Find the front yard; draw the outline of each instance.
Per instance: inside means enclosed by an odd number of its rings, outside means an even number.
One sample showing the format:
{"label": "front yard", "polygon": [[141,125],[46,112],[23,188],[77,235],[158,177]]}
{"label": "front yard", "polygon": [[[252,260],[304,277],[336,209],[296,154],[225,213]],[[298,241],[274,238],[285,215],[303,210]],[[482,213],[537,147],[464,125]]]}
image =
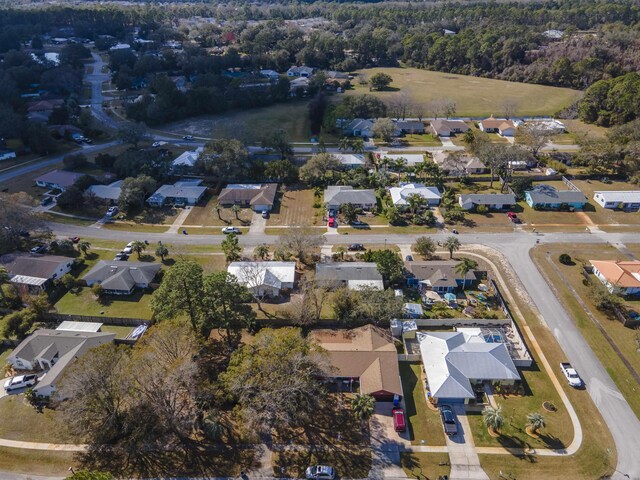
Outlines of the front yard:
{"label": "front yard", "polygon": [[0,438],[21,441],[56,443],[73,443],[75,439],[66,436],[64,426],[60,424],[55,410],[44,408],[41,414],[26,402],[23,394],[6,396],[0,399]]}
{"label": "front yard", "polygon": [[249,208],[243,208],[239,211],[237,216],[230,207],[224,207],[220,206],[218,211],[216,210],[217,200],[217,196],[214,195],[207,198],[205,205],[193,206],[183,225],[186,228],[192,226],[249,226],[253,216],[253,211]]}

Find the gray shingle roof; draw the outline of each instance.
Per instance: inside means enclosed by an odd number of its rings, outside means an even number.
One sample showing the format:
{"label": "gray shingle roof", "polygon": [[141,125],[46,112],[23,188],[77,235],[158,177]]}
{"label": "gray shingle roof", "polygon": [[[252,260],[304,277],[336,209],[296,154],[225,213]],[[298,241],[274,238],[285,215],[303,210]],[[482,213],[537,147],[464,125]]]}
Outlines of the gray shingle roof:
{"label": "gray shingle roof", "polygon": [[464,204],[471,203],[477,205],[495,205],[493,204],[511,205],[516,203],[515,195],[511,194],[461,194],[460,197],[461,203]]}
{"label": "gray shingle roof", "polygon": [[[456,273],[455,269],[459,262],[455,261],[414,261],[412,262],[406,262],[405,266],[411,277],[415,278],[416,280],[425,282],[432,287],[457,287],[456,279],[462,280],[462,276]],[[468,279],[473,278],[473,271],[467,274]]]}
{"label": "gray shingle roof", "polygon": [[324,192],[324,204],[339,205],[349,203],[356,205],[372,205],[376,204],[375,190],[355,190],[350,186],[329,186]]}
{"label": "gray shingle roof", "polygon": [[534,204],[543,203],[582,203],[586,202],[586,197],[581,191],[563,190],[560,191],[549,185],[542,184],[536,186],[530,190],[528,192]]}
{"label": "gray shingle roof", "polygon": [[89,286],[99,282],[105,290],[129,291],[138,284],[149,284],[153,279],[160,269],[161,265],[157,263],[131,262],[123,261],[110,261],[100,260],[83,278]]}
{"label": "gray shingle roof", "polygon": [[72,263],[74,259],[69,257],[48,255],[41,257],[22,256],[18,257],[10,264],[6,266],[8,271],[11,276],[19,275],[37,278],[49,279],[62,263]]}
{"label": "gray shingle roof", "polygon": [[343,281],[382,281],[382,276],[378,271],[376,263],[372,262],[336,262],[334,263],[318,263],[316,266],[316,280],[320,282]]}

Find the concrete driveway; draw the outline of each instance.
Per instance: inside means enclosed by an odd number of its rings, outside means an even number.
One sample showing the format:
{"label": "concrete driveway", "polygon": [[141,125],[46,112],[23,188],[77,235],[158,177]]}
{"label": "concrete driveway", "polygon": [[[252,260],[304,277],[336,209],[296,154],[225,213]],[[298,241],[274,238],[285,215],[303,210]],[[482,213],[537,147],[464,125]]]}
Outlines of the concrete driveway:
{"label": "concrete driveway", "polygon": [[449,454],[451,467],[451,472],[449,476],[450,480],[474,479],[479,480],[489,480],[487,474],[482,470],[475,446],[464,406],[454,404],[452,407],[456,415],[458,423],[458,434],[446,438],[447,448]]}
{"label": "concrete driveway", "polygon": [[370,421],[370,433],[372,452],[372,467],[368,478],[373,479],[378,479],[391,478],[398,479],[407,478],[405,473],[401,466],[400,458],[401,452],[406,447],[410,446],[409,434],[408,430],[402,433],[395,432],[392,416],[393,403],[389,402],[377,402],[374,414]]}
{"label": "concrete driveway", "polygon": [[266,227],[267,219],[263,218],[261,212],[254,212],[252,218],[251,224],[249,230],[248,234],[264,234],[265,229]]}

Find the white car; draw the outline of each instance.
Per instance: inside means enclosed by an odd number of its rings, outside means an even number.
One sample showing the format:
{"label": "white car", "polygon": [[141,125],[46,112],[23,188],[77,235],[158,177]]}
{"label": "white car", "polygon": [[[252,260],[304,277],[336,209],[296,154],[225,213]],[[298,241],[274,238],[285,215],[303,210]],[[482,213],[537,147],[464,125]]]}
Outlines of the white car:
{"label": "white car", "polygon": [[320,465],[315,466],[311,466],[306,469],[305,474],[306,479],[311,480],[334,480],[336,475],[333,467]]}
{"label": "white car", "polygon": [[22,375],[11,378],[4,382],[4,389],[8,392],[10,391],[27,387],[31,387],[35,385],[37,381],[37,375],[34,374]]}
{"label": "white car", "polygon": [[130,243],[126,245],[126,247],[120,252],[128,255],[132,253],[132,244],[130,241]]}
{"label": "white car", "polygon": [[109,207],[106,213],[107,216],[111,217],[117,214],[119,210],[118,207],[114,206],[110,207]]}
{"label": "white car", "polygon": [[240,232],[239,228],[235,227],[231,227],[230,226],[222,228],[222,233],[225,234],[240,234]]}
{"label": "white car", "polygon": [[569,385],[575,388],[581,388],[585,385],[582,380],[575,369],[574,369],[570,363],[560,363],[561,370],[567,379]]}
{"label": "white car", "polygon": [[152,144],[152,147],[154,147],[154,148],[162,146],[167,144],[169,142],[163,141],[157,141]]}

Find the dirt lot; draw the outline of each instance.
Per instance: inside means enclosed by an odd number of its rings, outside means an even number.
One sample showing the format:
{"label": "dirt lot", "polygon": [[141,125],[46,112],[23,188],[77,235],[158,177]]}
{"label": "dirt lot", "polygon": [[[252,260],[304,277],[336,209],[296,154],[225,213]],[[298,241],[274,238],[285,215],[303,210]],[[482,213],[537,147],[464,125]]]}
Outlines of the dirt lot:
{"label": "dirt lot", "polygon": [[305,226],[316,225],[322,225],[322,208],[313,208],[314,202],[314,191],[311,189],[288,189],[278,193],[275,204],[267,224],[269,226],[294,226],[301,225]]}
{"label": "dirt lot", "polygon": [[230,225],[237,226],[249,226],[253,216],[253,210],[244,207],[238,214],[238,219],[230,207],[220,207],[219,215],[215,208],[217,201],[217,196],[211,196],[203,206],[194,206],[183,225],[183,227],[196,226],[226,226]]}

